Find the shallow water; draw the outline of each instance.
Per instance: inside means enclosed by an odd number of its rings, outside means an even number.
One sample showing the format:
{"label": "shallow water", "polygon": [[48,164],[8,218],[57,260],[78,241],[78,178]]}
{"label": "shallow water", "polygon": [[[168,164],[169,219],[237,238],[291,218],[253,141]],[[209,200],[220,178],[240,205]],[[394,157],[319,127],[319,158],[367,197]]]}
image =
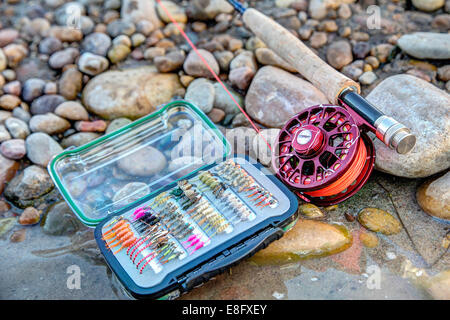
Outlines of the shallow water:
{"label": "shallow water", "polygon": [[[244,261],[230,270],[180,298],[185,299],[432,299],[420,284],[428,277],[450,268],[450,254],[441,245],[442,236],[447,232],[448,225],[432,219],[420,210],[413,199],[417,182],[405,179],[395,179],[376,172],[365,187],[352,199],[338,206],[336,210],[329,212],[327,222],[343,223],[353,235],[353,246],[342,253],[320,258],[312,258],[292,263],[288,261],[282,263],[258,265],[251,260]],[[129,299],[125,292],[106,265],[93,238],[93,229],[84,228],[73,236],[51,236],[43,233],[40,226],[26,227],[26,240],[19,243],[10,242],[11,231],[0,239],[0,260],[3,271],[0,275],[0,299]],[[362,229],[358,222],[346,222],[343,212],[356,212],[363,207],[372,206],[385,209],[395,215],[392,204],[379,184],[390,190],[402,221],[407,228],[400,233],[392,236],[379,236],[379,245],[373,249],[364,248],[359,241],[358,233]],[[78,288],[72,278],[79,267],[80,280]],[[13,230],[24,228],[16,224]]]}

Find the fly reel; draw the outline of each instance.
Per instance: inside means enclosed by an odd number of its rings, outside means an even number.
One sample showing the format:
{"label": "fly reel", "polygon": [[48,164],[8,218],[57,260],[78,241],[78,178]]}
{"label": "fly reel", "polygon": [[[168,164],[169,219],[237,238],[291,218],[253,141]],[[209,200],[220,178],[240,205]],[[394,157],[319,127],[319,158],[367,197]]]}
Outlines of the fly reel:
{"label": "fly reel", "polygon": [[304,200],[323,206],[332,205],[344,201],[356,193],[365,183],[373,170],[375,158],[374,147],[372,141],[346,108],[333,105],[311,106],[298,114],[287,122],[280,132],[274,146],[272,163],[278,177]]}

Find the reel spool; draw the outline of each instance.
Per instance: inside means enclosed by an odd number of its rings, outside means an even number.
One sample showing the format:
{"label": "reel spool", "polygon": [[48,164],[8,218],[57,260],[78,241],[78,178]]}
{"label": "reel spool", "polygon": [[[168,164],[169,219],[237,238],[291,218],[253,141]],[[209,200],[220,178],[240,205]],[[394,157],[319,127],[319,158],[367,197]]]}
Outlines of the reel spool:
{"label": "reel spool", "polygon": [[318,105],[306,109],[288,121],[281,130],[274,145],[272,164],[278,178],[296,192],[303,200],[323,206],[333,205],[343,201],[355,194],[365,184],[373,169],[375,158],[374,146],[371,139],[360,128],[355,120],[345,108],[333,105]]}

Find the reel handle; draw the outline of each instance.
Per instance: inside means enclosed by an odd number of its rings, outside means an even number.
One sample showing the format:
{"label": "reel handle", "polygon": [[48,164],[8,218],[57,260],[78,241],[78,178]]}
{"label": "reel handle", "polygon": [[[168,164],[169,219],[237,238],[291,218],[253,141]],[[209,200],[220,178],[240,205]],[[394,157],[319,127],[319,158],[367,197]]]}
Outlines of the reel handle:
{"label": "reel handle", "polygon": [[372,104],[350,88],[346,88],[339,96],[339,103],[344,106],[349,108],[362,118],[372,132],[376,133],[376,137],[392,149],[396,150],[397,153],[402,154],[408,153],[414,147],[416,140],[415,135],[411,133],[410,129],[391,117],[386,115],[378,109]]}
{"label": "reel handle", "polygon": [[337,104],[340,95],[343,90],[349,87],[353,87],[360,93],[360,87],[358,83],[345,76],[337,71],[321,59],[313,52],[301,41],[290,32],[276,22],[253,8],[247,8],[244,12],[242,16],[244,22],[258,38],[259,38],[270,48],[291,65],[317,88],[321,90],[327,97],[330,102]]}
{"label": "reel handle", "polygon": [[236,1],[229,1],[242,15],[243,20],[255,35],[298,71],[302,75],[325,94],[330,102],[337,104],[342,104],[342,102],[359,115],[380,140],[400,154],[405,154],[415,146],[416,138],[408,128],[391,117],[385,115],[368,101],[359,95],[360,87],[358,83],[350,79],[334,69],[315,54],[301,41],[290,32],[273,20],[253,8],[236,8]]}

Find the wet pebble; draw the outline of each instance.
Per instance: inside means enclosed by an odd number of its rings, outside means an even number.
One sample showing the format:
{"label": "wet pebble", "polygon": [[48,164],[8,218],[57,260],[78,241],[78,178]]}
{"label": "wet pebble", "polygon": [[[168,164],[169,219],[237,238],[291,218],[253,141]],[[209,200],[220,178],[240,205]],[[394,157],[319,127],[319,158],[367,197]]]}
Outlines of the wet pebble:
{"label": "wet pebble", "polygon": [[376,232],[380,232],[386,235],[390,235],[399,233],[402,229],[400,222],[390,214],[383,210],[375,208],[366,208],[361,210],[358,214],[358,221],[365,227],[369,230]]}
{"label": "wet pebble", "polygon": [[25,141],[22,139],[10,139],[12,140],[4,141],[0,146],[0,151],[2,155],[10,159],[18,160],[24,157],[26,153]]}
{"label": "wet pebble", "polygon": [[417,191],[416,196],[417,201],[420,206],[424,211],[432,216],[442,219],[450,220],[450,172],[447,172],[446,174],[434,180],[428,181],[421,185]]}
{"label": "wet pebble", "polygon": [[300,214],[311,219],[322,219],[326,216],[325,215],[318,207],[313,204],[307,203],[303,204],[301,204],[298,208],[299,215]]}
{"label": "wet pebble", "polygon": [[80,229],[80,223],[73,214],[71,210],[66,203],[67,202],[62,201],[55,204],[49,208],[45,216],[45,221],[42,228],[43,232],[47,234],[59,236],[64,235],[69,235],[74,233]]}
{"label": "wet pebble", "polygon": [[29,206],[33,206],[35,202],[42,199],[41,197],[50,192],[54,186],[50,177],[46,170],[36,165],[33,165],[26,168],[12,179],[7,186],[4,192],[6,198],[20,208],[24,208]]}
{"label": "wet pebble", "polygon": [[219,123],[224,119],[226,115],[224,111],[220,109],[216,108],[212,108],[210,112],[207,114],[210,119],[215,123]]}
{"label": "wet pebble", "polygon": [[26,237],[26,229],[20,229],[13,232],[10,237],[10,241],[13,243],[17,243],[25,241]]}
{"label": "wet pebble", "polygon": [[0,221],[0,237],[1,237],[11,230],[15,225],[16,223],[16,218],[12,218],[1,218]]}
{"label": "wet pebble", "polygon": [[365,247],[370,248],[374,248],[378,246],[379,240],[376,234],[368,232],[361,232],[359,235],[360,240]]}
{"label": "wet pebble", "polygon": [[22,213],[19,218],[19,223],[22,225],[33,225],[39,222],[41,216],[39,211],[36,208],[32,207],[27,207]]}
{"label": "wet pebble", "polygon": [[33,163],[46,167],[51,158],[55,155],[63,151],[59,144],[54,140],[46,133],[38,132],[39,133],[34,133],[28,136],[26,140],[26,144],[27,156]]}
{"label": "wet pebble", "polygon": [[19,162],[3,157],[0,153],[0,195],[1,195],[7,182],[9,182],[14,177],[16,173],[19,168]]}

